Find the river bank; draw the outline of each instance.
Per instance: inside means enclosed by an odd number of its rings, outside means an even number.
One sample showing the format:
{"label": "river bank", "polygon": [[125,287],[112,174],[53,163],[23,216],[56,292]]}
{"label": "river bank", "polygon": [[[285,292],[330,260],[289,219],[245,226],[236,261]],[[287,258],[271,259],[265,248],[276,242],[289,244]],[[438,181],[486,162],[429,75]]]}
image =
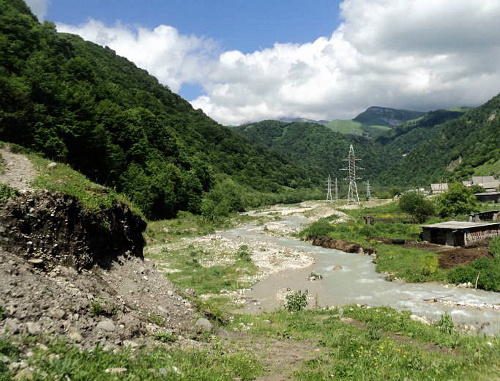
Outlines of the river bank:
{"label": "river bank", "polygon": [[[253,217],[262,218],[256,222],[201,237],[186,238],[154,248],[157,250],[173,251],[189,247],[202,249],[207,255],[200,257],[199,264],[207,268],[237,263],[237,252],[243,247],[247,250],[257,270],[254,274],[242,276],[239,281],[242,287],[235,289],[223,289],[219,294],[207,293],[198,296],[206,300],[222,296],[231,299],[234,304],[240,307],[240,312],[257,313],[283,306],[287,290],[309,290],[309,305],[323,307],[338,306],[352,303],[379,306],[387,305],[399,309],[408,310],[430,322],[438,320],[446,311],[455,321],[470,330],[491,334],[500,332],[500,294],[484,292],[435,283],[406,284],[399,282],[387,282],[383,274],[376,273],[372,256],[345,253],[341,251],[313,246],[294,237],[306,225],[321,218],[336,215],[338,221],[345,221],[350,217],[333,204],[318,201],[289,206],[277,206],[247,213]],[[312,281],[312,274],[321,274],[321,279]],[[168,265],[159,263],[159,267],[169,271]]]}

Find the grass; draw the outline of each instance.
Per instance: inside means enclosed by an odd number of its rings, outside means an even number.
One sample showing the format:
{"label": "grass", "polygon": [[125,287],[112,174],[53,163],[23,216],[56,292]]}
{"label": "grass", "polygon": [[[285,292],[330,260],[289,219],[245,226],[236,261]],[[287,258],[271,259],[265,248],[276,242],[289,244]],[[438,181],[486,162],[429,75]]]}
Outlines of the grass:
{"label": "grass", "polygon": [[289,313],[282,310],[256,317],[244,316],[237,317],[233,324],[235,328],[244,327],[246,333],[258,338],[262,341],[271,339],[288,342],[308,342],[314,355],[303,363],[301,368],[292,374],[294,380],[325,380],[329,379],[348,380],[448,380],[452,379],[483,380],[494,380],[500,377],[500,367],[499,338],[488,338],[459,334],[452,329],[444,329],[439,325],[428,325],[410,320],[408,312],[399,312],[387,307],[374,308],[351,306],[328,310],[311,310]]}
{"label": "grass", "polygon": [[74,381],[101,380],[190,380],[251,380],[263,372],[261,367],[252,354],[244,353],[225,354],[207,350],[184,350],[167,349],[162,345],[133,352],[125,349],[116,352],[108,351],[98,347],[91,351],[81,351],[76,348],[69,348],[63,343],[50,343],[47,351],[37,350],[29,360],[29,364],[35,368],[34,380],[70,380]]}
{"label": "grass", "polygon": [[[51,341],[44,346],[33,345],[33,356],[25,360],[33,370],[33,380],[154,380],[158,379],[181,380],[252,380],[267,373],[284,375],[284,379],[303,380],[437,380],[500,380],[500,337],[483,337],[459,333],[445,314],[436,324],[426,324],[411,320],[409,312],[401,312],[388,307],[371,308],[362,306],[349,305],[327,309],[315,309],[290,312],[281,309],[259,315],[236,315],[226,328],[228,332],[235,332],[220,337],[206,336],[203,349],[180,349],[168,346],[177,339],[166,335],[156,337],[158,345],[135,350],[123,349],[108,351],[99,346],[90,351],[81,351],[62,342]],[[4,340],[0,340],[0,354],[16,359],[19,353],[15,346]],[[14,375],[0,365],[0,380],[11,380]],[[297,357],[304,360],[297,363]]]}
{"label": "grass", "polygon": [[[247,287],[253,284],[253,277],[257,274],[258,268],[252,263],[249,248],[245,245],[232,248],[221,245],[219,240],[215,236],[207,237],[218,230],[227,229],[256,219],[246,216],[234,215],[230,218],[214,221],[210,221],[188,213],[181,213],[178,218],[174,220],[154,221],[149,223],[145,236],[148,243],[145,255],[158,263],[160,269],[166,271],[168,279],[181,289],[189,289],[194,291],[196,295],[211,295],[211,303],[194,300],[207,315],[220,316],[224,314],[217,312],[220,308],[227,308],[231,299],[223,295]],[[188,242],[183,238],[194,238],[203,237],[198,241]]]}

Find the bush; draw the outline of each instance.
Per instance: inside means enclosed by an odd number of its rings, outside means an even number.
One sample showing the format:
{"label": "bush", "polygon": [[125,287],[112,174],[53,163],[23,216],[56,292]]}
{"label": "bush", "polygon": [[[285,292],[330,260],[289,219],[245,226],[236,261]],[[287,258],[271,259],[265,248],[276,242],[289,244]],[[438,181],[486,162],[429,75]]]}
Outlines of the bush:
{"label": "bush", "polygon": [[325,219],[321,219],[313,223],[307,228],[301,232],[301,236],[307,239],[314,239],[320,237],[327,236],[336,229]]}
{"label": "bush", "polygon": [[455,183],[450,185],[449,190],[443,194],[439,196],[436,202],[436,210],[440,216],[444,217],[468,214],[479,211],[479,205],[472,191],[460,183]]}
{"label": "bush", "polygon": [[295,291],[291,291],[290,289],[287,289],[288,293],[286,296],[285,309],[290,312],[294,312],[303,310],[308,304],[307,298],[308,290],[303,291],[299,290]]}
{"label": "bush", "polygon": [[424,195],[416,192],[407,192],[400,197],[398,205],[400,209],[405,213],[409,214],[415,222],[420,223],[424,222],[429,216],[433,215],[435,211],[435,207],[433,202],[427,199],[426,199]]}

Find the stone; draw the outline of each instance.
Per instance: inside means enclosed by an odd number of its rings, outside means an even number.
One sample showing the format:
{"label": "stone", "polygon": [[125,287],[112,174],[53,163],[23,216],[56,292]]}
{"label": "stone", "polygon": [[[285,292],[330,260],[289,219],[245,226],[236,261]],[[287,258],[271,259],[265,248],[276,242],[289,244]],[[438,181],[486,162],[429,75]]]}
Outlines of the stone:
{"label": "stone", "polygon": [[205,318],[200,318],[196,321],[195,326],[203,331],[211,332],[213,328],[213,326],[209,320]]}
{"label": "stone", "polygon": [[97,329],[108,332],[112,332],[116,330],[116,326],[115,325],[111,320],[108,319],[100,321],[97,325]]}
{"label": "stone", "polygon": [[82,341],[83,339],[82,335],[78,332],[76,331],[72,331],[68,333],[67,336],[70,341],[78,343]]}
{"label": "stone", "polygon": [[7,331],[12,334],[16,334],[19,333],[19,326],[18,322],[14,319],[5,319],[4,323],[4,327],[5,331]]}
{"label": "stone", "polygon": [[29,322],[25,325],[27,326],[27,330],[30,335],[37,335],[41,333],[42,331],[40,324],[35,322]]}
{"label": "stone", "polygon": [[335,265],[333,268],[333,270],[341,270],[344,268],[340,265]]}
{"label": "stone", "polygon": [[127,368],[107,368],[105,371],[105,373],[123,373],[127,372]]}
{"label": "stone", "polygon": [[53,309],[48,312],[48,315],[53,318],[58,319],[63,319],[65,315],[65,311],[61,309],[57,308],[55,309]]}
{"label": "stone", "polygon": [[20,371],[14,376],[14,380],[25,380],[23,381],[30,380],[34,380],[34,376],[32,371],[28,368],[25,368]]}

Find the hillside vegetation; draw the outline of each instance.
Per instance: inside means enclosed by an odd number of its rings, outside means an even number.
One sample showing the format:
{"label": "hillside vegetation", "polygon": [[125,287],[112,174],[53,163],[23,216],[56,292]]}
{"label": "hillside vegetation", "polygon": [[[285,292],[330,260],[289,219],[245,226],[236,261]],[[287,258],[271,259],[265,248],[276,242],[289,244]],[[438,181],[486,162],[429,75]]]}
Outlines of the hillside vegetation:
{"label": "hillside vegetation", "polygon": [[226,183],[237,189],[235,193],[244,198],[244,194],[252,195],[251,203],[260,203],[259,194],[265,194],[268,202],[276,194],[310,185],[311,174],[278,154],[251,144],[240,135],[218,124],[161,84],[153,77],[113,51],[85,41],[78,36],[57,33],[52,22],[39,23],[22,0],[0,0],[0,139],[22,145],[53,159],[67,163],[94,181],[125,193],[138,205],[149,218],[174,217],[179,209],[197,213],[201,211],[203,198],[218,184]]}

